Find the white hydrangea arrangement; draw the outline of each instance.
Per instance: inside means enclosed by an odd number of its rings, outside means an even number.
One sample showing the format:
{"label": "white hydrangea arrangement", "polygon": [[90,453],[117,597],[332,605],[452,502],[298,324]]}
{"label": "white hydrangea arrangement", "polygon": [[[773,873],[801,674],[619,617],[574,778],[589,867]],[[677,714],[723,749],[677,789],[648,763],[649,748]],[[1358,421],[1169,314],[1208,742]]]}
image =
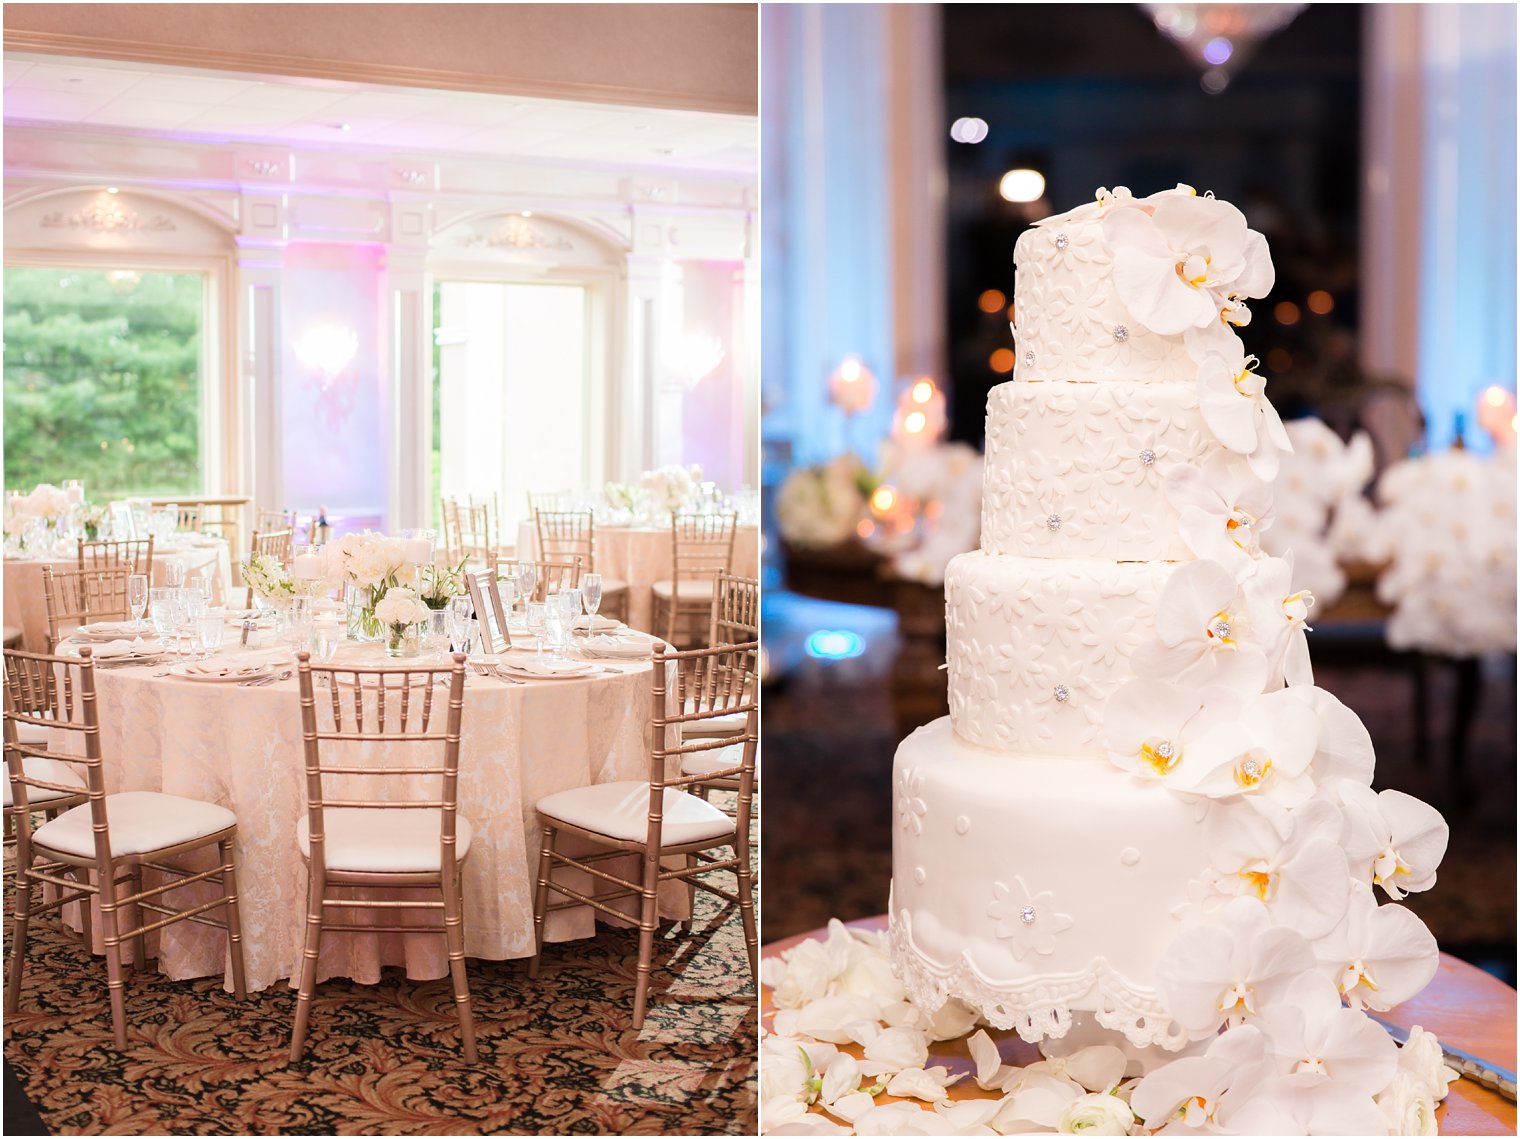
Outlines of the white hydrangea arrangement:
{"label": "white hydrangea arrangement", "polygon": [[[883,940],[832,926],[827,943],[807,942],[762,971],[778,1012],[763,1046],[762,1130],[795,1134],[969,1134],[1085,1131],[1100,1134],[1428,1134],[1451,1079],[1434,1038],[1417,1032],[1402,1051],[1365,1010],[1386,1010],[1418,994],[1436,974],[1439,956],[1433,935],[1399,900],[1434,884],[1449,832],[1438,811],[1399,791],[1372,792],[1372,740],[1355,713],[1314,683],[1306,636],[1314,596],[1262,538],[1275,519],[1270,482],[1295,448],[1232,328],[1250,320],[1244,300],[1266,296],[1275,278],[1265,243],[1234,207],[1183,187],[1142,200],[1105,190],[1078,214],[1098,214],[1112,255],[1115,288],[1134,321],[1159,335],[1181,335],[1197,366],[1202,418],[1228,453],[1169,475],[1166,490],[1194,559],[1173,571],[1158,599],[1153,633],[1132,655],[1134,678],[1109,697],[1103,712],[1104,747],[1116,767],[1196,806],[1209,856],[1189,885],[1178,933],[1158,964],[1157,997],[1184,1044],[1179,1052],[1130,1052],[1067,1027],[1043,1042],[1044,1062],[1006,1070],[984,1033],[970,1041],[985,1099],[951,1105],[946,1088],[958,1078],[928,1064],[928,1043],[970,1032],[978,1014],[952,999],[936,1011],[916,1006],[892,970]],[[1433,546],[1472,543],[1447,495]],[[1509,500],[1509,614],[1514,612],[1513,496]],[[1471,578],[1446,580],[1454,604],[1467,604]],[[1404,499],[1422,475],[1395,478],[1388,497]],[[1343,495],[1361,473],[1359,457],[1344,463]],[[906,1102],[876,1104],[884,1091]],[[1046,1030],[1018,1024],[1038,1041]]]}
{"label": "white hydrangea arrangement", "polygon": [[641,486],[652,509],[673,514],[679,512],[692,503],[703,480],[703,472],[700,465],[694,464],[688,467],[669,465],[646,471],[641,478]]}
{"label": "white hydrangea arrangement", "polygon": [[346,534],[336,541],[327,543],[321,550],[323,577],[334,585],[340,587],[352,586],[364,590],[373,590],[394,585],[412,585],[416,583],[417,567],[408,561],[405,540],[370,531]]}
{"label": "white hydrangea arrangement", "polygon": [[837,456],[821,466],[793,469],[782,483],[776,501],[776,517],[781,534],[790,544],[805,548],[822,548],[846,542],[854,536],[877,480],[853,452]]}
{"label": "white hydrangea arrangement", "polygon": [[1377,582],[1378,599],[1395,608],[1386,628],[1390,646],[1462,658],[1516,650],[1516,462],[1513,448],[1485,457],[1461,449],[1426,456],[1391,466],[1378,482],[1377,532],[1391,560]]}
{"label": "white hydrangea arrangement", "polygon": [[259,597],[273,604],[284,604],[292,600],[297,594],[296,584],[277,558],[271,555],[259,555],[239,563],[243,582]]}

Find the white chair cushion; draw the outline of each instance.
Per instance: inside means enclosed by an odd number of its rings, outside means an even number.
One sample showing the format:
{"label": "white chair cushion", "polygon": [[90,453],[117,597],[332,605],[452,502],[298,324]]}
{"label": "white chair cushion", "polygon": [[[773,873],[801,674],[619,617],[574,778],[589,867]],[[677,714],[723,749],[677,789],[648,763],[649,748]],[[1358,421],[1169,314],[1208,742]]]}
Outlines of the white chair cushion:
{"label": "white chair cushion", "polygon": [[[733,744],[723,748],[689,753],[682,756],[682,773],[687,776],[700,775],[708,775],[714,772],[729,770],[741,766],[743,759],[743,744]],[[737,781],[741,777],[737,774],[723,777]],[[755,773],[758,778],[758,765]]]}
{"label": "white chair cushion", "polygon": [[[541,815],[623,841],[642,841],[648,832],[649,783],[642,781],[621,781],[568,789],[538,801],[537,809]],[[708,840],[720,841],[733,835],[734,821],[720,810],[695,796],[678,789],[664,788],[662,843],[673,846]]]}
{"label": "white chair cushion", "polygon": [[[134,791],[108,795],[105,800],[112,857],[139,855],[185,843],[217,833],[235,825],[236,817],[232,811],[212,803],[156,792]],[[87,858],[94,856],[94,837],[89,803],[71,809],[34,831],[34,844],[78,857]]]}
{"label": "white chair cushion", "polygon": [[[713,579],[685,579],[680,582],[679,600],[693,600],[710,599],[713,595],[714,583]],[[651,589],[655,596],[670,600],[674,592],[674,583],[671,579],[653,582]]]}
{"label": "white chair cushion", "polygon": [[16,722],[15,727],[18,742],[30,746],[39,747],[47,745],[49,741],[50,730],[42,725],[25,722]]}
{"label": "white chair cushion", "polygon": [[687,723],[681,725],[684,738],[708,738],[732,736],[742,734],[746,729],[747,713],[732,713],[725,715]]}
{"label": "white chair cushion", "polygon": [[[325,831],[325,863],[329,870],[363,873],[438,873],[441,869],[441,809],[432,808],[326,808],[323,813]],[[472,839],[472,825],[462,814],[456,814],[456,862],[462,862],[469,852]],[[309,815],[303,815],[297,826],[297,839],[303,858],[310,858]]]}
{"label": "white chair cushion", "polygon": [[[66,764],[36,756],[24,756],[23,761],[23,771],[30,777],[77,787],[81,793],[86,790],[84,781],[74,769]],[[70,797],[69,793],[28,786],[27,791],[28,805],[37,805]],[[7,809],[13,805],[12,787],[7,771],[4,776],[3,804]],[[18,725],[19,729],[29,725]]]}

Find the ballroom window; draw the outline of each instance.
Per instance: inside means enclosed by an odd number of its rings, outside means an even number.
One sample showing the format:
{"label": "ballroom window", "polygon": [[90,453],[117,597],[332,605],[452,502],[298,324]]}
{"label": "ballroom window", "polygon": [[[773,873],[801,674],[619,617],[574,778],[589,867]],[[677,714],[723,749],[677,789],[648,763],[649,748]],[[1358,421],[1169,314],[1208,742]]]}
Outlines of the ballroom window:
{"label": "ballroom window", "polygon": [[6,486],[24,488],[69,476],[83,479],[93,498],[131,494],[154,495],[201,491],[203,484],[202,386],[206,277],[201,273],[114,269],[7,266],[4,271],[4,425]]}
{"label": "ballroom window", "polygon": [[577,285],[442,281],[436,288],[435,498],[496,495],[504,526],[527,514],[527,491],[583,487],[590,471],[592,445],[587,413],[588,361],[587,290]]}

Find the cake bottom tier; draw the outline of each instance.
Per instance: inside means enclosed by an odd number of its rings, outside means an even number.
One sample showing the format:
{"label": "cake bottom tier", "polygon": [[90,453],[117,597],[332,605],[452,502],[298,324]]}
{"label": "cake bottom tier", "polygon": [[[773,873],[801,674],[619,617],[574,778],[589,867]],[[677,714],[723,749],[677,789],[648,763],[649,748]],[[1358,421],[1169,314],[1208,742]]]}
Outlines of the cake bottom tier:
{"label": "cake bottom tier", "polygon": [[974,1006],[998,1029],[1015,1029],[1028,1042],[1067,1034],[1074,1013],[1090,1012],[1103,1027],[1121,1032],[1136,1045],[1174,1050],[1186,1045],[1186,1033],[1170,1019],[1156,989],[1157,963],[1181,928],[1174,912],[1187,901],[1188,886],[1208,863],[1203,844],[1200,808],[1117,770],[1105,760],[1037,757],[995,752],[963,741],[944,717],[914,732],[900,745],[893,768],[896,814],[890,932],[893,966],[915,1003],[932,1011],[954,996]]}

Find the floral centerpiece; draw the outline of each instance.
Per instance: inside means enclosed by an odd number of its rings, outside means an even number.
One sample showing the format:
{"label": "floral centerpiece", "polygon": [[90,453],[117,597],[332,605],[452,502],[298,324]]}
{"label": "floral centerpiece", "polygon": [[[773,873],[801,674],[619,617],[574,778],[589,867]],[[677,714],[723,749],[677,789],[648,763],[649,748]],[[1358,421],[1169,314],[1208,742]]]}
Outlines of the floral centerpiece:
{"label": "floral centerpiece", "polygon": [[[11,517],[6,521],[6,532],[50,547],[57,538],[61,522],[74,509],[67,492],[54,484],[38,484],[31,493],[13,500]],[[41,531],[40,540],[35,537],[34,524],[43,524],[35,528]]]}
{"label": "floral centerpiece", "polygon": [[605,500],[613,512],[625,518],[631,518],[639,512],[641,497],[640,489],[632,484],[613,482],[609,481],[604,488]]}
{"label": "floral centerpiece", "polygon": [[645,472],[641,480],[641,485],[647,497],[650,508],[668,515],[673,515],[688,506],[696,496],[703,480],[703,472],[701,466],[694,464],[689,467],[669,465]]}
{"label": "floral centerpiece", "polygon": [[417,652],[418,626],[429,620],[431,610],[414,589],[403,586],[391,586],[374,606],[373,616],[385,629],[386,651],[388,656],[395,657],[415,656]]}
{"label": "floral centerpiece", "polygon": [[776,513],[781,534],[791,545],[813,548],[833,546],[851,540],[878,481],[854,453],[845,453],[820,466],[794,469],[783,481],[776,502]]}
{"label": "floral centerpiece", "polygon": [[87,540],[94,541],[99,539],[110,514],[104,505],[84,503],[79,507],[77,518]]}
{"label": "floral centerpiece", "polygon": [[296,583],[275,556],[267,555],[258,555],[240,563],[240,571],[244,582],[259,597],[275,608],[287,607],[296,595]]}
{"label": "floral centerpiece", "polygon": [[415,586],[418,579],[418,568],[407,559],[407,544],[401,539],[368,531],[361,533],[351,533],[322,547],[323,578],[345,590],[349,608],[349,634],[352,639],[380,640],[384,634],[383,623],[376,615],[377,604],[391,588]]}
{"label": "floral centerpiece", "polygon": [[452,568],[435,564],[423,568],[421,575],[420,600],[431,610],[441,610],[446,608],[451,600],[465,592],[463,573],[467,558]]}

